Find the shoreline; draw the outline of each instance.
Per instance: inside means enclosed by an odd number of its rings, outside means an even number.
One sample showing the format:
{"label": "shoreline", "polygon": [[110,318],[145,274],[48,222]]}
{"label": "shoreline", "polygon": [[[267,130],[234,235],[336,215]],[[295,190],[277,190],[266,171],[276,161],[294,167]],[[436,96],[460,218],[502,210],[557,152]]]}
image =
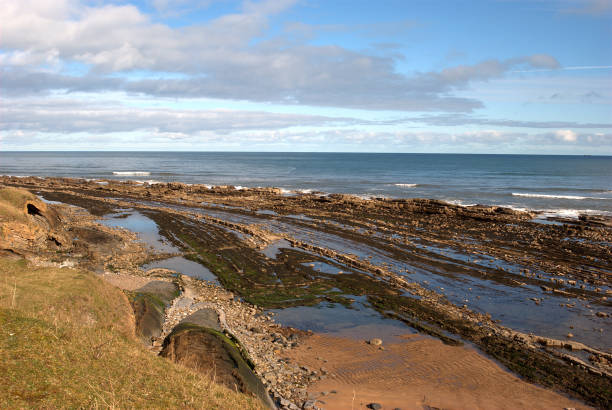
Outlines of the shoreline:
{"label": "shoreline", "polygon": [[[611,286],[605,277],[588,277],[588,282],[570,278],[581,273],[573,269],[580,252],[587,256],[603,255],[589,262],[603,269],[607,266],[603,257],[606,251],[596,241],[610,240],[610,231],[598,221],[580,220],[564,225],[540,226],[531,222],[531,214],[492,207],[464,208],[430,200],[385,200],[365,201],[346,195],[283,197],[271,189],[233,190],[218,187],[213,189],[177,184],[143,186],[121,183],[98,184],[71,179],[58,179],[9,181],[41,192],[48,199],[77,204],[102,215],[111,213],[114,208],[135,209],[155,221],[162,236],[215,273],[225,287],[259,306],[291,306],[294,291],[279,285],[268,285],[266,271],[274,266],[283,282],[293,281],[291,272],[296,270],[319,286],[333,283],[343,293],[312,293],[298,292],[300,304],[324,301],[350,305],[350,297],[343,296],[358,283],[367,298],[368,305],[379,312],[393,312],[394,317],[421,331],[445,341],[445,334],[454,334],[445,343],[451,345],[462,339],[470,341],[511,370],[539,383],[547,380],[526,376],[521,360],[529,360],[535,368],[556,379],[550,387],[576,393],[561,373],[568,372],[586,383],[603,386],[610,382],[610,354],[578,342],[539,336],[513,330],[497,323],[495,317],[476,311],[474,307],[450,302],[451,294],[426,285],[436,276],[418,279],[419,273],[404,273],[392,264],[332,249],[326,238],[332,234],[349,241],[358,240],[370,249],[382,249],[398,258],[411,258],[413,266],[429,263],[436,269],[461,268],[462,275],[514,292],[532,294],[537,289],[543,296],[527,302],[526,311],[534,312],[541,304],[551,309],[556,298],[597,303],[603,315],[610,308],[606,295]],[[523,239],[538,238],[545,233],[559,238],[574,237],[588,241],[566,254],[539,244],[519,245]],[[527,259],[522,265],[530,266],[530,272],[515,271],[511,266],[521,260],[520,251],[546,254],[551,263],[539,256]],[[281,238],[291,245],[281,248],[275,258],[264,259],[259,252]],[[278,232],[280,225],[285,229],[318,227],[316,236],[296,236],[299,231]],[[472,232],[475,242],[456,241],[456,232]],[[305,259],[315,259],[323,271],[299,264]],[[498,259],[493,265],[483,265],[484,251]],[[560,359],[575,365],[553,369],[549,366]],[[585,352],[601,361],[584,361],[578,352]],[[508,256],[507,246],[513,242],[519,253]],[[210,246],[222,250],[216,258],[205,249]],[[543,278],[542,274],[552,268],[557,275]],[[326,266],[344,270],[343,274],[329,272]],[[455,253],[459,250],[472,255],[464,259]],[[482,241],[481,235],[492,235],[493,242]],[[211,236],[211,242],[202,242],[204,232]],[[207,227],[205,231],[193,226],[193,221]],[[608,319],[603,316],[595,320],[609,325]],[[433,247],[434,243],[445,245],[440,252]],[[259,274],[251,270],[250,265],[259,266]],[[297,212],[305,218],[291,217]],[[534,270],[533,262],[541,266]]]}
{"label": "shoreline", "polygon": [[[367,194],[332,192],[321,191],[313,188],[301,188],[291,189],[273,186],[260,186],[252,187],[237,185],[218,185],[189,183],[177,181],[169,181],[126,179],[70,177],[56,176],[58,177],[23,175],[0,175],[0,179],[17,180],[30,178],[42,180],[49,179],[72,181],[82,181],[86,183],[94,183],[102,185],[115,184],[121,184],[133,186],[151,187],[157,185],[162,185],[190,187],[194,189],[207,189],[213,192],[227,191],[254,192],[252,193],[271,192],[283,196],[315,195],[324,197],[333,196],[343,196],[361,200],[390,201],[426,200],[442,202],[448,205],[469,208],[477,207],[492,208],[500,208],[533,214],[535,220],[542,216],[544,220],[558,220],[564,222],[569,222],[583,217],[600,219],[612,224],[612,211],[591,209],[565,208],[531,208],[509,204],[481,203],[464,203],[464,200],[452,199],[441,199],[422,197],[408,197]],[[512,196],[534,198],[583,199],[592,199],[589,197],[585,197],[566,195],[558,195],[519,193],[512,192]],[[134,171],[127,172],[115,171],[116,176],[147,176],[148,172]],[[392,185],[415,188],[423,184],[414,183],[406,184],[400,183],[388,184]],[[610,198],[592,198],[605,200]]]}

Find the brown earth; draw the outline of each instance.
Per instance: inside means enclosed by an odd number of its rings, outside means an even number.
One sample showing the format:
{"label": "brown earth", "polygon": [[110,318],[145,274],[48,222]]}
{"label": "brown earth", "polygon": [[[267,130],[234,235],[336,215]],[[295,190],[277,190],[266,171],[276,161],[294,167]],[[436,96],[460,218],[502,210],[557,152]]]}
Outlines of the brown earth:
{"label": "brown earth", "polygon": [[452,409],[555,409],[573,408],[580,409],[590,408],[552,391],[524,382],[471,348],[448,346],[435,339],[416,335],[403,336],[403,341],[383,345],[383,350],[365,342],[319,334],[315,334],[305,339],[300,346],[289,353],[291,359],[320,373],[327,372],[327,377],[308,387],[311,398],[317,397],[316,405],[327,410],[340,409],[361,409],[372,403],[379,403],[386,409],[400,408],[404,410],[429,408]]}

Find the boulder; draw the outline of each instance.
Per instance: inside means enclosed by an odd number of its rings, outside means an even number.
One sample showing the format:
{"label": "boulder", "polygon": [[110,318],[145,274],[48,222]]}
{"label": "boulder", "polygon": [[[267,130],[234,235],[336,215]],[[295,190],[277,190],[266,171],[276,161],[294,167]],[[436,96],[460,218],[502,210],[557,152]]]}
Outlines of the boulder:
{"label": "boulder", "polygon": [[[213,322],[213,327],[207,327],[192,323],[188,320],[184,320],[165,338],[160,355],[208,376],[216,382],[224,385],[231,389],[256,396],[269,408],[276,408],[268,394],[266,388],[242,355],[236,342],[215,328],[218,324]],[[193,321],[204,324],[212,320],[211,312],[207,309],[191,316]]]}
{"label": "boulder", "polygon": [[161,336],[164,321],[165,309],[179,293],[178,286],[174,283],[162,281],[154,281],[149,283],[133,292],[126,291],[134,312],[136,333],[145,344],[149,345],[152,339]]}

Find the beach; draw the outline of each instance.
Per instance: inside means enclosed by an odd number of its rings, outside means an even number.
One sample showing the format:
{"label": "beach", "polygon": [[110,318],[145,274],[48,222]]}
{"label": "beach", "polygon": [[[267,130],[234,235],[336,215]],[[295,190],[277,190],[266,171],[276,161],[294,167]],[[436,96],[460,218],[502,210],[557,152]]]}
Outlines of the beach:
{"label": "beach", "polygon": [[[218,283],[244,301],[266,311],[280,325],[306,334],[297,347],[276,338],[291,351],[279,355],[279,362],[290,357],[312,363],[311,349],[318,343],[327,346],[319,355],[337,351],[340,358],[344,346],[356,360],[374,347],[366,342],[374,338],[382,339],[381,355],[402,354],[402,349],[423,349],[431,354],[450,352],[444,362],[474,363],[475,354],[487,363],[482,365],[500,377],[522,377],[521,383],[533,383],[603,408],[609,400],[610,372],[610,246],[612,235],[607,217],[591,215],[578,219],[553,218],[542,221],[533,213],[492,206],[460,206],[434,200],[414,199],[365,199],[348,195],[303,194],[287,196],[278,188],[240,189],[176,183],[152,184],[111,180],[95,181],[68,178],[2,177],[2,184],[27,188],[47,201],[76,205],[98,216],[103,225],[133,230],[158,257],[144,266],[169,269]],[[338,373],[349,372],[351,382],[317,370],[306,385],[287,385],[287,380],[260,373],[268,388],[294,402],[306,403],[313,389],[323,391],[336,383],[340,394],[327,400],[340,408],[346,404],[348,385],[366,392],[368,384],[384,380],[385,373],[406,381],[400,391],[420,382],[397,375],[410,374],[409,365],[391,370],[381,368],[359,378],[346,359],[336,367]],[[430,376],[443,373],[431,360],[429,370],[416,378],[430,387],[418,387],[423,391],[437,391]],[[424,401],[415,395],[402,398],[409,405],[449,406],[453,395],[449,401]],[[479,402],[469,395],[456,408],[490,407],[491,402]],[[474,396],[489,389],[478,380],[466,388]],[[544,394],[526,386],[521,401]],[[457,375],[470,376],[470,366],[457,364]],[[501,397],[511,391],[492,390]],[[374,400],[368,393],[361,400]]]}
{"label": "beach", "polygon": [[0,337],[0,408],[114,408],[299,410],[612,409],[612,4],[612,0],[352,1],[271,0],[0,0]]}

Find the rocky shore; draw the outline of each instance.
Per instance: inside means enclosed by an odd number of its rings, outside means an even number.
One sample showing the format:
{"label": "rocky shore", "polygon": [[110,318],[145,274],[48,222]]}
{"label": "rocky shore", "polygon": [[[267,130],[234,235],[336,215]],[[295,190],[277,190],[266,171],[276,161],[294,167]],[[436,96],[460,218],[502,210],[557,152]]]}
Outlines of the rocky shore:
{"label": "rocky shore", "polygon": [[[181,323],[193,323],[193,316],[199,313],[211,312],[213,317],[212,321],[215,325],[204,326],[222,332],[238,342],[243,356],[249,361],[275,403],[287,408],[298,408],[295,403],[302,404],[307,400],[306,386],[322,377],[297,365],[286,358],[287,352],[299,345],[300,339],[309,333],[281,326],[274,321],[272,316],[260,308],[242,301],[232,293],[214,284],[191,278],[166,269],[155,269],[143,272],[144,277],[149,279],[149,283],[163,281],[176,284],[181,293],[171,301],[164,313],[160,331],[149,339],[149,346],[152,352],[159,354],[168,338]],[[107,273],[105,279],[128,290],[132,281],[138,281],[137,276]],[[144,285],[130,291],[145,293]]]}
{"label": "rocky shore", "polygon": [[[152,269],[145,271],[139,267],[144,261],[165,256],[153,253],[142,244],[134,233],[124,229],[110,228],[96,222],[97,218],[81,208],[62,204],[49,205],[24,191],[11,191],[10,195],[24,195],[24,214],[34,216],[33,221],[2,221],[2,233],[0,243],[3,255],[24,256],[37,266],[52,267],[82,267],[100,272],[103,279],[122,289],[130,296],[134,309],[137,333],[154,354],[163,354],[162,347],[177,327],[198,312],[212,311],[218,319],[219,331],[229,336],[238,343],[240,353],[257,372],[256,383],[262,380],[265,390],[258,395],[267,406],[294,409],[306,400],[306,385],[320,378],[283,358],[283,352],[297,346],[300,336],[306,334],[296,329],[283,328],[260,308],[244,302],[218,285],[195,279],[167,269]],[[150,296],[153,302],[162,301],[163,307],[157,311],[136,302],[137,296]],[[223,373],[223,363],[217,362],[218,372]],[[235,365],[233,361],[227,364],[231,372]],[[181,363],[192,368],[193,363]],[[246,393],[253,392],[245,388]]]}
{"label": "rocky shore", "polygon": [[[369,308],[456,347],[468,341],[526,379],[564,392],[603,409],[610,405],[612,380],[611,310],[612,234],[608,219],[592,217],[538,224],[533,213],[484,206],[462,207],[431,200],[365,200],[350,196],[309,194],[288,196],[275,189],[236,190],[232,187],[209,187],[176,183],[150,185],[131,182],[1,177],[0,184],[26,188],[48,200],[76,205],[80,208],[57,205],[67,216],[62,222],[72,235],[52,235],[53,240],[45,239],[49,252],[29,252],[29,257],[54,263],[87,265],[132,293],[142,288],[142,279],[175,283],[180,294],[165,305],[159,335],[153,336],[151,351],[160,352],[173,329],[191,315],[205,308],[216,313],[221,331],[236,342],[277,405],[287,408],[314,406],[308,387],[328,378],[327,370],[299,364],[291,353],[310,337],[307,331],[280,326],[267,309],[329,304],[351,308],[358,298]],[[141,270],[143,263],[169,255],[157,255],[137,241],[131,232],[96,225],[95,218],[113,214],[118,209],[130,209],[156,222],[161,236],[188,259],[208,268],[223,286],[196,280],[184,274],[162,269]],[[547,324],[547,316],[558,314],[565,322]]]}

